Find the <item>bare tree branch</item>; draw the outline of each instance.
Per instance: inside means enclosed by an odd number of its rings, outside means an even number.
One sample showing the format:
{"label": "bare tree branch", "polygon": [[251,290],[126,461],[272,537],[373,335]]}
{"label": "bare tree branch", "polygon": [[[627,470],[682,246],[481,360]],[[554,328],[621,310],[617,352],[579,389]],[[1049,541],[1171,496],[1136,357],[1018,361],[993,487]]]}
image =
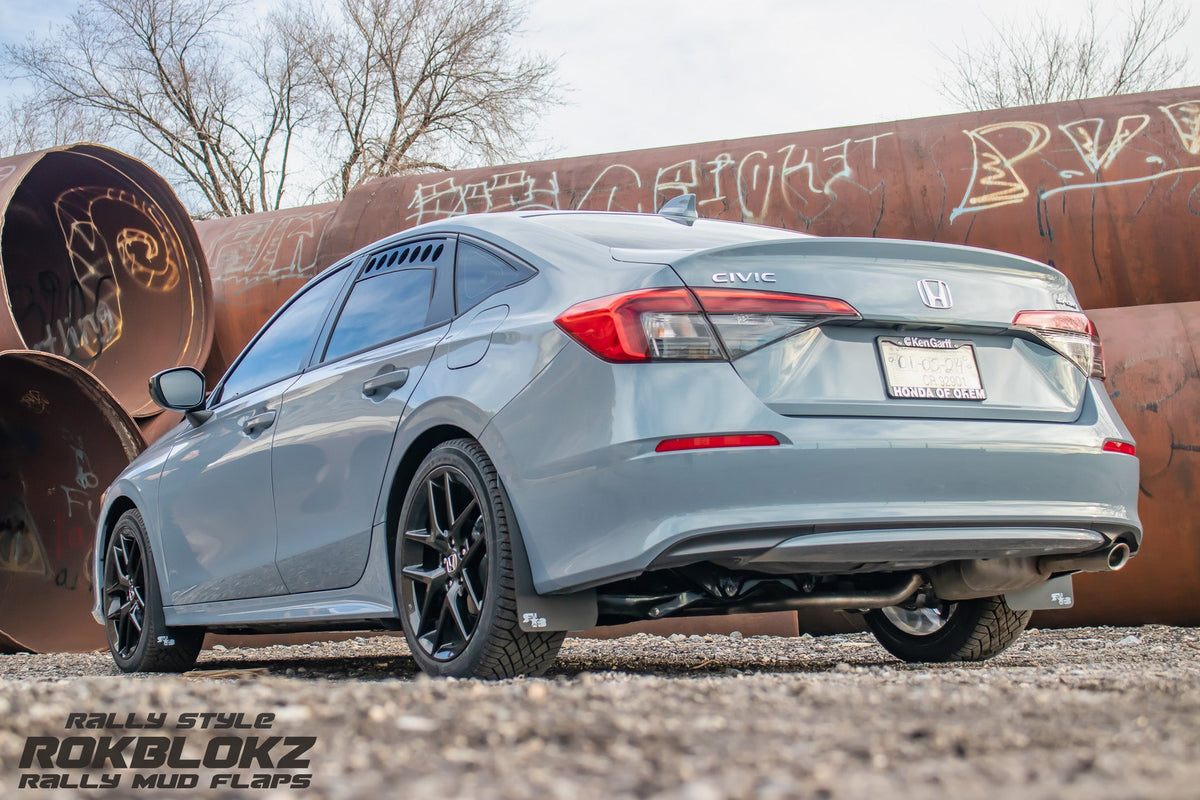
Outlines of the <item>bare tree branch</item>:
{"label": "bare tree branch", "polygon": [[1178,0],[1128,0],[1119,23],[1100,21],[1093,1],[1085,17],[1073,27],[1053,19],[1044,11],[1032,18],[992,24],[992,37],[986,41],[970,43],[942,56],[949,67],[939,83],[941,94],[965,110],[983,110],[1137,92],[1168,87],[1183,78],[1188,63],[1187,52],[1172,48],[1172,42],[1189,20],[1190,10]]}
{"label": "bare tree branch", "polygon": [[144,157],[184,188],[184,198],[198,215],[230,215],[279,208],[292,197],[339,197],[367,179],[450,166],[478,164],[519,155],[536,111],[555,100],[554,64],[543,57],[513,52],[512,42],[525,15],[521,3],[510,0],[342,0],[337,4],[288,2],[256,28],[240,24],[246,0],[82,0],[76,12],[47,36],[3,49],[9,72],[34,86],[28,98],[12,107],[0,140],[12,153],[87,138],[147,153]]}

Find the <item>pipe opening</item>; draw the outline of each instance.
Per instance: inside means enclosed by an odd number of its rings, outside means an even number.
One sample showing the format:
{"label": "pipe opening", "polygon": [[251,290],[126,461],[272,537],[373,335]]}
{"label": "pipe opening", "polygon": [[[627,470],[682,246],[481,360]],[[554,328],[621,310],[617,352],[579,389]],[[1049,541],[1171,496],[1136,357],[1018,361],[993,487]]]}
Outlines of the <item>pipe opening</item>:
{"label": "pipe opening", "polygon": [[37,651],[91,650],[106,645],[103,630],[91,617],[92,585],[91,552],[101,495],[109,483],[144,446],[136,425],[93,377],[64,358],[35,352],[0,352],[0,369],[5,377],[0,387],[0,649],[31,649]]}
{"label": "pipe opening", "polygon": [[145,388],[148,377],[159,370],[180,365],[202,366],[212,338],[211,289],[199,243],[185,210],[165,182],[144,165],[107,148],[77,144],[69,148],[7,159],[0,164],[19,164],[0,185],[0,202],[5,200],[0,227],[0,257],[10,318],[7,337],[0,323],[0,346],[38,350],[64,357],[95,374],[131,414],[141,416],[157,414]]}

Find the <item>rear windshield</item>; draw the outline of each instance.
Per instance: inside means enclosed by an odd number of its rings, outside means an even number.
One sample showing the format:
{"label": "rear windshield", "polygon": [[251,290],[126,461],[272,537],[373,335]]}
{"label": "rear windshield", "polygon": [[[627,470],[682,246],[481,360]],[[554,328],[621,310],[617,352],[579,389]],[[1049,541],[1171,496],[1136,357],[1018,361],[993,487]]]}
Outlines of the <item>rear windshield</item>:
{"label": "rear windshield", "polygon": [[688,250],[706,249],[721,246],[791,238],[805,238],[805,235],[781,229],[762,226],[702,219],[689,226],[657,215],[656,214],[582,213],[548,214],[529,217],[534,221],[612,248]]}

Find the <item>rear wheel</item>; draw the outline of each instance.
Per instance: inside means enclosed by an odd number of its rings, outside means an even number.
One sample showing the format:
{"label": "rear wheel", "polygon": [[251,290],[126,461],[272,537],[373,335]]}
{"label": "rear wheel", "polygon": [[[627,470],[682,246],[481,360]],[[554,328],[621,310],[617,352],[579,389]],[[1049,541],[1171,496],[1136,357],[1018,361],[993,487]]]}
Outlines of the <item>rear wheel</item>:
{"label": "rear wheel", "polygon": [[482,448],[470,439],[457,439],[438,446],[422,462],[404,500],[396,546],[396,586],[406,640],[419,667],[430,675],[503,679],[520,674],[539,675],[551,665],[566,634],[561,632],[522,632],[518,621],[511,537],[517,535],[514,521],[494,466]]}
{"label": "rear wheel", "polygon": [[998,596],[925,606],[898,606],[866,612],[865,621],[881,645],[896,657],[908,662],[980,661],[993,657],[1011,645],[1025,629],[1031,616],[1031,611],[1016,611],[1008,607],[1003,597]]}
{"label": "rear wheel", "polygon": [[193,666],[202,647],[205,630],[191,627],[169,628],[165,622],[160,591],[149,541],[141,514],[132,508],[119,518],[107,545],[104,563],[104,580],[103,605],[106,635],[111,653],[117,666],[124,672],[182,672]]}

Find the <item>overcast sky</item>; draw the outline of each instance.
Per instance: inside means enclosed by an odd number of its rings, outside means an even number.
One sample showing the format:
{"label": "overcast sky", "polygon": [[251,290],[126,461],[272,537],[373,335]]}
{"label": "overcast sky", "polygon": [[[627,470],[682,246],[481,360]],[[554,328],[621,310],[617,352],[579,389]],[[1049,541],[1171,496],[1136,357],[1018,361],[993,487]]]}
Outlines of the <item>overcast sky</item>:
{"label": "overcast sky", "polygon": [[[945,64],[938,54],[990,33],[989,19],[1001,21],[1046,10],[1061,17],[1082,17],[1089,0],[730,0],[530,0],[525,39],[529,45],[559,58],[559,76],[568,87],[566,105],[546,113],[538,133],[554,156],[571,156],[936,115],[957,111],[937,91],[938,74]],[[0,0],[0,41],[18,41],[33,31],[41,33],[76,6],[74,0]],[[1198,7],[1178,43],[1192,52],[1194,64],[1200,62],[1200,11]],[[1125,0],[1096,0],[1102,16],[1118,29]],[[273,0],[253,0],[249,8],[268,6]],[[1188,83],[1200,83],[1195,66]]]}

